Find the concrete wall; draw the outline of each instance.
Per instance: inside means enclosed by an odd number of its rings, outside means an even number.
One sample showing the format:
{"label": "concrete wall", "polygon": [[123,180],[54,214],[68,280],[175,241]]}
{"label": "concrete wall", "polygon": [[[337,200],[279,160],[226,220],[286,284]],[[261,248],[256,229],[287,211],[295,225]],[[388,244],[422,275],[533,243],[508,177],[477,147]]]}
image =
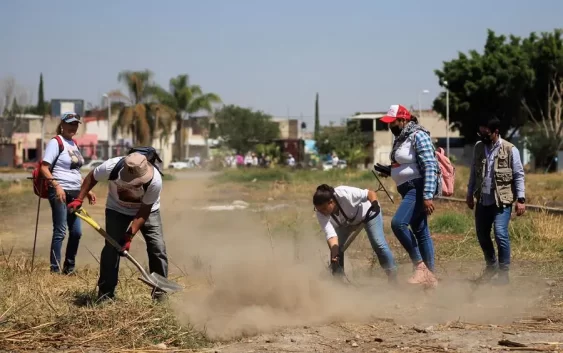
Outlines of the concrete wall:
{"label": "concrete wall", "polygon": [[273,121],[277,123],[279,127],[280,133],[280,139],[297,139],[301,137],[301,132],[300,123],[298,119],[274,118]]}

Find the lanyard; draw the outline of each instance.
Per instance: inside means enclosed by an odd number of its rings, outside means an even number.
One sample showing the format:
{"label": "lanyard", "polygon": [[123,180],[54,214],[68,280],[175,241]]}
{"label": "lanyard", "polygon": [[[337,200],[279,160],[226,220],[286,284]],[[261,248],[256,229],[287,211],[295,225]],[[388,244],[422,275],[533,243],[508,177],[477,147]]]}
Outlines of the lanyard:
{"label": "lanyard", "polygon": [[487,146],[483,146],[485,147],[485,154],[487,163],[486,167],[487,171],[486,176],[489,176],[491,172],[494,162],[494,156],[496,151],[500,145],[500,138],[491,149],[490,151]]}

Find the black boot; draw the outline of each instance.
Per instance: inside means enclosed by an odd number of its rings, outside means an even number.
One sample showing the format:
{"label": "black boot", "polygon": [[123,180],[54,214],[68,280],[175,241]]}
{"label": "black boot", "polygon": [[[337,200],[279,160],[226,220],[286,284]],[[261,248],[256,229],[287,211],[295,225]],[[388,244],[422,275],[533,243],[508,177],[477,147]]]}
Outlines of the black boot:
{"label": "black boot", "polygon": [[487,265],[483,272],[478,278],[474,280],[475,284],[479,285],[484,284],[490,282],[493,277],[497,274],[498,270],[496,266],[497,265]]}
{"label": "black boot", "polygon": [[494,284],[500,286],[504,286],[510,284],[509,275],[509,271],[504,269],[498,272],[498,276]]}

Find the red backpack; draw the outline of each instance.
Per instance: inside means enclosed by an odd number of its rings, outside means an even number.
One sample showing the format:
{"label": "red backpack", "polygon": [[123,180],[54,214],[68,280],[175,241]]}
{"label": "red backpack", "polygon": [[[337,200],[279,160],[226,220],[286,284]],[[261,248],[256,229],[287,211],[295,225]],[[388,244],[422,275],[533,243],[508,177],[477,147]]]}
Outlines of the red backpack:
{"label": "red backpack", "polygon": [[[40,170],[42,163],[42,158],[37,163],[37,165],[32,172],[32,177],[34,193],[41,198],[47,199],[48,195],[49,179],[44,179],[40,172]],[[64,151],[64,146],[61,139],[58,135],[53,138],[58,141],[59,152],[50,166],[48,171],[52,172],[57,161],[60,155]],[[76,141],[73,138],[73,142],[77,145]]]}

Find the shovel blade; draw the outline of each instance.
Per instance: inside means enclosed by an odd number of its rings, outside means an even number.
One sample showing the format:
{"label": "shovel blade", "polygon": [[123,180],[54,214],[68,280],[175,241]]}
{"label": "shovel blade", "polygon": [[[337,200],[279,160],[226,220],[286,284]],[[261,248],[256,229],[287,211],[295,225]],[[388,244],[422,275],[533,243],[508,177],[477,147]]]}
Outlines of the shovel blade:
{"label": "shovel blade", "polygon": [[148,285],[154,288],[167,293],[171,293],[179,291],[183,289],[180,285],[158,274],[153,272],[147,278],[143,276],[138,278]]}

